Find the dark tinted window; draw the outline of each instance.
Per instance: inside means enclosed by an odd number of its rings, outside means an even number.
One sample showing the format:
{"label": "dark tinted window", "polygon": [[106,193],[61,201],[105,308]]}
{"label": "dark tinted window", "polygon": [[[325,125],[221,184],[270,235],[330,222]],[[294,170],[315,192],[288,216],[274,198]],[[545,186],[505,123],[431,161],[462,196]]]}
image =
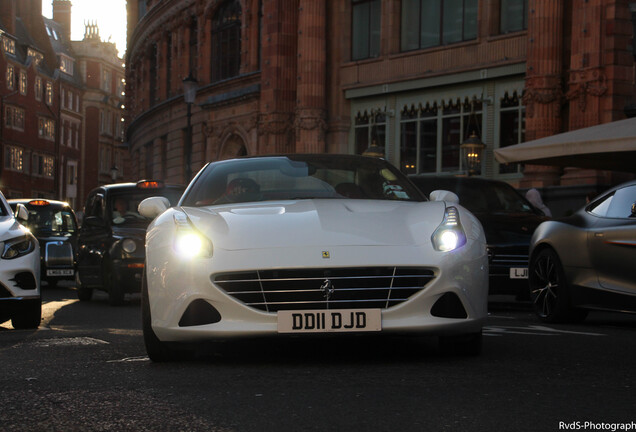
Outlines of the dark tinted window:
{"label": "dark tinted window", "polygon": [[71,210],[67,208],[59,208],[52,206],[28,206],[29,216],[25,224],[30,229],[35,232],[44,231],[55,233],[74,233],[77,229],[77,225],[75,217]]}
{"label": "dark tinted window", "polygon": [[607,211],[607,217],[616,218],[628,218],[632,216],[632,207],[636,201],[636,185],[619,189],[616,191]]}

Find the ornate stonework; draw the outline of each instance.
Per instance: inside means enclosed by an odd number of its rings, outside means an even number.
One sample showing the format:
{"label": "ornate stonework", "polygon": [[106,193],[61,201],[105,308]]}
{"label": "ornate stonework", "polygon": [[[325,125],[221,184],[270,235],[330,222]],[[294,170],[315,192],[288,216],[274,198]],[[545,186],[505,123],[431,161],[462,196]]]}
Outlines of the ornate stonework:
{"label": "ornate stonework", "polygon": [[565,96],[570,101],[577,99],[578,107],[581,112],[585,112],[587,105],[587,95],[598,97],[604,95],[607,91],[607,78],[602,68],[596,68],[592,69],[571,71],[569,79],[569,89]]}

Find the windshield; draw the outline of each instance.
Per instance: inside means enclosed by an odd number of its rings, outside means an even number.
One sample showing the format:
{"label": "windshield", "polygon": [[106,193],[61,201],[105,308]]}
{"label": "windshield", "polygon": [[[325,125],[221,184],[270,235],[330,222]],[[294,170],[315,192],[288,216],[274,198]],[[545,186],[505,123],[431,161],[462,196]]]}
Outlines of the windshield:
{"label": "windshield", "polygon": [[469,210],[476,213],[535,213],[533,207],[518,193],[511,187],[505,184],[491,183],[491,184],[476,186],[464,184],[459,184],[457,194],[460,199],[460,204]]}
{"label": "windshield", "polygon": [[28,219],[25,224],[32,232],[42,232],[66,234],[67,233],[75,233],[77,230],[77,223],[73,213],[68,209],[62,209],[49,206],[39,207],[27,206],[29,214]]}
{"label": "windshield", "polygon": [[158,191],[157,189],[148,189],[141,191],[138,189],[134,189],[127,191],[118,191],[118,193],[113,193],[110,197],[107,206],[108,216],[114,225],[146,227],[151,220],[144,217],[138,213],[138,206],[140,202],[149,197],[154,196],[162,196],[167,197],[173,207],[177,203],[182,194],[182,190],[165,188]]}
{"label": "windshield", "polygon": [[277,200],[317,199],[359,199],[421,201],[425,199],[419,191],[411,185],[400,172],[384,160],[379,159],[340,155],[296,155],[288,157],[269,157],[238,159],[210,164],[197,178],[183,200],[182,205],[201,206],[243,202],[255,202]]}

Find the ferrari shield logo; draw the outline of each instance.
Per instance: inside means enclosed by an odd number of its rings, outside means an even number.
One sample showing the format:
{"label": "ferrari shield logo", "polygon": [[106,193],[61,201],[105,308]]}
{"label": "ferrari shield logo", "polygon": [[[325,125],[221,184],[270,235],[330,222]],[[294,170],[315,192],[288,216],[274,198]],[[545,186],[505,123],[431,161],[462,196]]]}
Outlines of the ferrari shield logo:
{"label": "ferrari shield logo", "polygon": [[330,257],[330,252],[328,251],[322,251],[322,258],[325,259],[329,259]]}

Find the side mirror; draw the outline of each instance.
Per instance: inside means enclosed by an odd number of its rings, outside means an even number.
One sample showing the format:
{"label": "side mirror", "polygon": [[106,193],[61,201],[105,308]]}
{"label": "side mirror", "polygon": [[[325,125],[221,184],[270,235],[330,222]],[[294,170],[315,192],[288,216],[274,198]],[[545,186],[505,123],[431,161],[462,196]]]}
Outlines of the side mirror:
{"label": "side mirror", "polygon": [[138,206],[138,210],[139,214],[149,219],[154,219],[165,211],[172,206],[167,198],[160,196],[145,198]]}
{"label": "side mirror", "polygon": [[459,197],[454,193],[450,191],[444,190],[435,190],[430,193],[429,197],[431,201],[445,201],[453,203],[459,203]]}
{"label": "side mirror", "polygon": [[634,202],[631,207],[631,217],[636,217],[636,202]]}
{"label": "side mirror", "polygon": [[27,209],[23,204],[19,203],[16,205],[16,209],[14,215],[17,220],[21,223],[25,223],[28,219],[29,213]]}

